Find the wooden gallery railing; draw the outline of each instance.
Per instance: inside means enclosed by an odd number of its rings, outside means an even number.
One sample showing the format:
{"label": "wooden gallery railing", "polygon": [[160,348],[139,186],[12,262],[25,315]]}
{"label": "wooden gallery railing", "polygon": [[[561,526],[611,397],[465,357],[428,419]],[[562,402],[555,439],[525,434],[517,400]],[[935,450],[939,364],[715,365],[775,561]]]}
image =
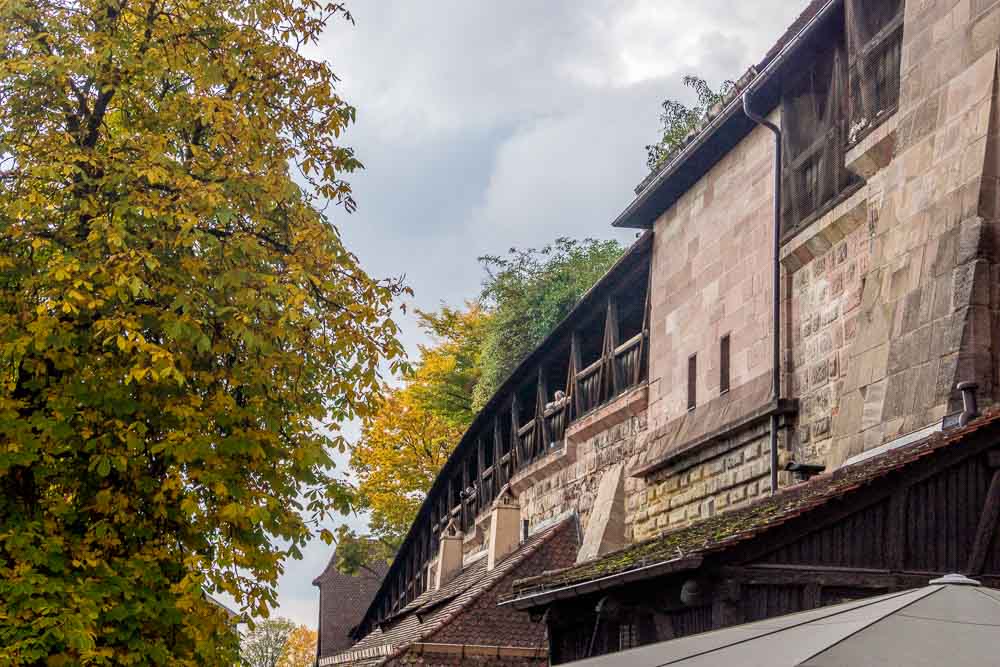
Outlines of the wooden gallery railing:
{"label": "wooden gallery railing", "polygon": [[550,396],[544,364],[540,364],[536,374],[532,418],[521,424],[521,418],[527,411],[514,392],[502,405],[508,406],[481,423],[486,424],[472,440],[474,447],[465,446],[465,454],[451,465],[442,486],[435,485],[430,506],[430,520],[420,527],[415,540],[394,569],[387,593],[378,603],[381,620],[393,616],[430,586],[428,565],[438,553],[440,540],[448,531],[462,531],[466,536],[475,528],[476,518],[483,515],[503,488],[519,470],[564,446],[565,433],[570,424],[645,381],[648,350],[648,331],[649,291],[647,287],[643,308],[631,308],[627,330],[639,332],[620,342],[619,308],[614,298],[606,299],[602,346],[598,357],[584,365],[581,356],[582,342],[578,331],[571,334],[567,375],[564,387]]}

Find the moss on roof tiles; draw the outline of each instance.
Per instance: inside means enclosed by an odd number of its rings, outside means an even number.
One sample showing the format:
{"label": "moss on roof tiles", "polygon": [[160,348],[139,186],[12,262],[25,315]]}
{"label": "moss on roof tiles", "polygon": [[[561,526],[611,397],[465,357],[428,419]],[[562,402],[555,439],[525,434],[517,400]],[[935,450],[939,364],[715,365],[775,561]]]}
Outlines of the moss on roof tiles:
{"label": "moss on roof tiles", "polygon": [[945,434],[939,433],[911,444],[782,490],[778,494],[760,499],[740,508],[718,514],[682,528],[670,530],[655,538],[640,542],[587,563],[516,581],[513,587],[513,597],[540,593],[687,557],[697,556],[720,550],[784,523],[906,465],[946,445],[962,440],[966,435],[1000,419],[1000,408],[964,427]]}

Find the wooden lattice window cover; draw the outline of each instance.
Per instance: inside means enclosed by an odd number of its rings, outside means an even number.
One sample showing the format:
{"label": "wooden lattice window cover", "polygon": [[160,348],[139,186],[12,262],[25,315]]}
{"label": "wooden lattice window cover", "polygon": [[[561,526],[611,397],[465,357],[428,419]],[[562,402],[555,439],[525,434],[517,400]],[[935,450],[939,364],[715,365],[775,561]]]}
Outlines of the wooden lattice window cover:
{"label": "wooden lattice window cover", "polygon": [[848,60],[850,75],[850,124],[847,145],[853,145],[894,112],[898,105],[900,90],[900,70],[905,0],[846,0],[845,7]]}

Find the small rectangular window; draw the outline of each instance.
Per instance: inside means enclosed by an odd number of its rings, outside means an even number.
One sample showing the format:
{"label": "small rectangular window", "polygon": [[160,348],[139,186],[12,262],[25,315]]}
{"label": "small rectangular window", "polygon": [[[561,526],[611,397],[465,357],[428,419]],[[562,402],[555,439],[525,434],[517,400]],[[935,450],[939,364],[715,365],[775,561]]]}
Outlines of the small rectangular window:
{"label": "small rectangular window", "polygon": [[725,393],[729,391],[730,387],[730,336],[727,334],[720,339],[720,393]]}
{"label": "small rectangular window", "polygon": [[687,404],[688,410],[693,410],[696,406],[697,363],[697,355],[691,355],[688,360],[688,389]]}

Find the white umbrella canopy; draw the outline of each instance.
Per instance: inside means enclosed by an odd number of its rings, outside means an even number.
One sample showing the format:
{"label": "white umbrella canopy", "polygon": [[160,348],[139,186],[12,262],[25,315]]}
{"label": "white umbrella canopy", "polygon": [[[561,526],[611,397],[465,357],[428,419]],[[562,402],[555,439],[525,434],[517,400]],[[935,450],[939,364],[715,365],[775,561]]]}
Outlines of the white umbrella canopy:
{"label": "white umbrella canopy", "polygon": [[613,666],[658,667],[673,665],[684,667],[787,667],[921,666],[976,667],[1000,665],[1000,593],[959,575],[950,575],[933,581],[927,587],[860,600],[705,633],[577,662],[580,667],[609,667]]}

